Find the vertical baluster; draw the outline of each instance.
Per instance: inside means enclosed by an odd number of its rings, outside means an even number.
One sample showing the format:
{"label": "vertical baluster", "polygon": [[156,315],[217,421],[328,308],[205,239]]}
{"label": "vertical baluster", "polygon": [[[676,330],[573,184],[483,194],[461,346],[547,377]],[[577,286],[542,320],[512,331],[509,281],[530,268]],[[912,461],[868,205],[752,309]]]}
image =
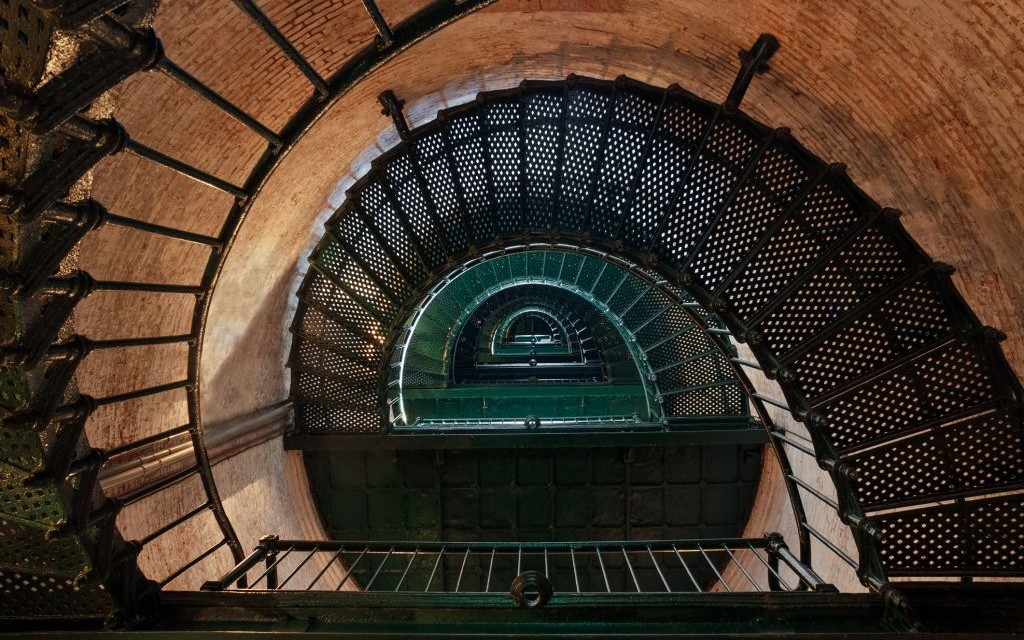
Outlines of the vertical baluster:
{"label": "vertical baluster", "polygon": [[496,547],[492,547],[488,568],[484,591],[487,592],[489,591],[492,578],[493,571],[496,552]]}
{"label": "vertical baluster", "polygon": [[728,546],[723,544],[722,547],[733,561],[744,575],[757,592],[764,591],[753,578],[744,565]]}
{"label": "vertical baluster", "polygon": [[431,573],[425,586],[423,590],[425,592],[429,591],[430,587],[435,576],[442,562],[443,557],[445,552],[445,547],[442,547],[433,566]]}
{"label": "vertical baluster", "polygon": [[471,549],[467,548],[463,557],[458,576],[455,589],[455,593],[459,592],[467,562],[470,554]]}
{"label": "vertical baluster", "polygon": [[399,581],[394,590],[396,592],[400,591],[402,586],[404,583],[408,574],[420,551],[418,546],[414,551]]}
{"label": "vertical baluster", "polygon": [[369,551],[369,547],[367,545],[362,551],[353,564],[349,566],[341,581],[335,589],[335,591],[339,591],[349,579],[356,567]]}
{"label": "vertical baluster", "polygon": [[607,593],[611,593],[611,589],[610,584],[603,560],[600,551],[599,547],[595,546],[595,551],[606,588]]}
{"label": "vertical baluster", "polygon": [[730,593],[733,589],[718,570],[707,554],[703,546],[699,545],[698,546],[699,551],[704,559],[722,584]]}
{"label": "vertical baluster", "polygon": [[394,547],[391,546],[382,561],[375,571],[371,578],[365,586],[363,591],[370,592],[373,584],[394,552]]}
{"label": "vertical baluster", "polygon": [[657,572],[666,591],[671,594],[672,590],[664,574],[653,553],[650,545],[647,545],[646,548],[653,565]]}
{"label": "vertical baluster", "polygon": [[309,561],[319,550],[319,546],[317,545],[308,553],[304,559],[300,561],[297,565],[277,587],[278,590],[283,589],[289,582]]}
{"label": "vertical baluster", "polygon": [[620,546],[620,548],[630,575],[637,592],[638,593],[642,593],[642,590],[640,586],[633,566],[629,558],[629,554],[627,552],[624,546]]}
{"label": "vertical baluster", "polygon": [[332,565],[337,561],[345,549],[342,545],[327,562],[305,589],[307,591],[311,590]]}
{"label": "vertical baluster", "polygon": [[689,579],[692,583],[698,593],[702,593],[703,591],[682,555],[673,543],[672,548],[680,563],[684,569]]}

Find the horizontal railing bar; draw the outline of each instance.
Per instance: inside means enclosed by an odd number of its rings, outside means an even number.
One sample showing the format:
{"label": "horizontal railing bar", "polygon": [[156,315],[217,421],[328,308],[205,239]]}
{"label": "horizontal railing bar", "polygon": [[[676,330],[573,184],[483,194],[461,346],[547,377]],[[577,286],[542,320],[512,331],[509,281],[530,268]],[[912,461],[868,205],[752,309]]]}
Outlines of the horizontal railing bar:
{"label": "horizontal railing bar", "polygon": [[215,91],[164,56],[157,64],[158,69],[187,88],[193,91],[266,140],[275,147],[280,147],[283,143],[280,136]]}
{"label": "horizontal railing bar", "polygon": [[789,406],[784,402],[775,398],[758,393],[754,393],[752,397],[777,407],[787,410],[789,410]]}
{"label": "horizontal railing bar", "polygon": [[234,0],[236,5],[254,21],[278,47],[310,82],[320,96],[326,96],[330,93],[327,83],[313,68],[309,63],[255,2],[251,0]]}
{"label": "horizontal railing bar", "polygon": [[228,543],[228,539],[224,538],[219,542],[205,551],[159,582],[160,589],[164,587],[179,577],[187,571],[201,562]]}
{"label": "horizontal railing bar", "polygon": [[150,485],[148,485],[118,498],[126,506],[133,504],[158,492],[182,481],[198,473],[199,469],[198,465],[193,465],[189,467],[164,478]]}
{"label": "horizontal railing bar", "polygon": [[185,388],[192,385],[191,379],[184,379],[175,382],[143,388],[137,390],[95,399],[97,406],[103,406],[140,398],[145,396],[158,394],[163,392]]}
{"label": "horizontal railing bar", "polygon": [[737,547],[753,546],[757,548],[769,548],[764,538],[723,538],[715,539],[658,540],[644,541],[592,541],[518,542],[497,542],[475,541],[471,542],[413,541],[396,541],[380,542],[353,540],[272,540],[270,549],[304,551],[317,547],[322,551],[333,551],[339,548],[362,549],[368,554],[385,553],[389,551],[400,554],[412,553],[418,549],[423,552],[445,549],[449,552],[466,550],[490,552],[493,548],[504,554],[516,555],[521,547],[524,552],[548,550],[553,553],[569,554],[570,550],[590,552],[596,547],[608,550],[624,549],[645,553],[649,545],[654,553],[672,553],[674,547],[681,552],[697,552],[702,548],[706,550],[717,550],[724,546]]}
{"label": "horizontal railing bar", "polygon": [[735,379],[728,379],[715,382],[676,389],[661,390],[660,395],[666,397],[690,392],[720,388],[726,386],[739,386],[739,381]]}
{"label": "horizontal railing bar", "polygon": [[93,285],[94,291],[133,291],[151,293],[174,293],[200,295],[204,293],[203,287],[195,285],[186,285],[155,283],[151,283],[116,281],[102,281],[96,280]]}
{"label": "horizontal railing bar", "polygon": [[159,336],[102,340],[94,340],[88,339],[87,343],[90,350],[98,350],[124,348],[140,346],[146,346],[167,344],[194,341],[195,337],[191,334],[180,334],[178,335]]}
{"label": "horizontal railing bar", "polygon": [[186,231],[115,214],[106,213],[106,221],[110,224],[165,236],[188,242],[207,245],[219,248],[223,246],[223,241],[218,238]]}
{"label": "horizontal railing bar", "polygon": [[730,358],[730,362],[742,366],[759,370],[763,370],[763,367],[757,362],[735,357]]}
{"label": "horizontal railing bar", "polygon": [[814,450],[806,445],[797,441],[784,433],[784,432],[773,430],[771,432],[772,436],[783,442],[788,444],[798,450],[812,457],[816,457]]}
{"label": "horizontal railing bar", "polygon": [[247,194],[243,188],[211,174],[133,140],[129,139],[125,145],[124,149],[139,156],[177,172],[201,183],[229,194],[240,199],[245,198]]}
{"label": "horizontal railing bar", "polygon": [[[588,429],[581,424],[573,433],[571,425],[561,430],[547,429],[542,423],[540,429],[533,431],[505,426],[504,432],[480,430],[474,433],[456,433],[457,427],[445,432],[411,433],[404,432],[381,435],[300,434],[285,436],[284,445],[287,450],[323,451],[464,449],[475,448],[516,448],[583,445],[607,447],[706,444],[763,444],[769,439],[766,430],[753,423],[742,425],[683,425],[677,429],[658,424],[636,427],[627,423],[612,423],[603,427]],[[472,428],[464,425],[462,429]]]}
{"label": "horizontal railing bar", "polygon": [[842,560],[854,569],[858,569],[858,563],[852,558],[844,552],[823,534],[806,522],[802,522],[801,526]]}
{"label": "horizontal railing bar", "polygon": [[826,504],[837,510],[839,509],[839,505],[837,501],[830,498],[819,491],[800,478],[793,474],[787,474],[788,478],[799,486],[807,491],[815,497]]}
{"label": "horizontal railing bar", "polygon": [[142,539],[139,542],[144,546],[193,517],[211,508],[211,504],[208,499],[202,504],[159,528]]}
{"label": "horizontal railing bar", "polygon": [[166,440],[188,432],[191,427],[190,422],[182,425],[109,449],[102,451],[107,458],[112,458],[123,454],[129,451]]}

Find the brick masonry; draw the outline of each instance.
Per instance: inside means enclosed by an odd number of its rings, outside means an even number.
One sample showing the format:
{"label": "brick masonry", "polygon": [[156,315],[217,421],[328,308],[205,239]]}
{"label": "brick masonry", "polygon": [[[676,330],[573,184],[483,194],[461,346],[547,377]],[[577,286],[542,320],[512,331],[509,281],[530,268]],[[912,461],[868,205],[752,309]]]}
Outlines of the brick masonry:
{"label": "brick masonry", "polygon": [[[1018,258],[1024,223],[1020,160],[1024,155],[1024,62],[1024,7],[1013,1],[916,0],[882,5],[866,0],[721,3],[695,0],[559,2],[499,0],[495,5],[455,24],[401,54],[343,97],[309,132],[270,179],[240,231],[215,294],[204,349],[204,418],[211,421],[242,414],[285,397],[288,375],[283,366],[294,284],[325,212],[371,158],[396,140],[374,97],[388,87],[407,101],[412,124],[426,122],[437,109],[470,99],[477,90],[512,86],[522,78],[561,78],[571,72],[610,78],[622,73],[659,86],[674,82],[716,101],[725,96],[736,69],[736,51],[749,45],[760,32],[773,32],[783,43],[769,74],[755,80],[743,106],[754,117],[773,126],[788,126],[810,149],[828,160],[846,162],[853,179],[882,204],[903,209],[905,226],[935,258],[958,266],[957,283],[982,320],[1010,334],[1004,348],[1018,373],[1024,369],[1024,263]],[[309,94],[309,85],[232,4],[183,0],[165,3],[154,23],[173,60],[272,127],[280,127]],[[117,114],[134,138],[241,184],[263,150],[260,139],[164,77],[148,73],[123,83]],[[127,155],[107,159],[96,171],[94,196],[115,212],[206,233],[217,232],[230,206],[230,197]],[[328,73],[373,38],[372,26],[358,1],[270,0],[261,3],[321,73]],[[270,511],[253,500],[293,493],[280,451],[268,447],[221,464],[218,473],[238,480],[224,485],[228,508],[247,546],[268,529],[315,534],[320,526],[308,504],[294,513],[281,497],[278,522],[253,517]],[[97,277],[197,283],[206,249],[108,228],[89,237],[82,248],[81,264]],[[96,294],[80,308],[77,327],[89,337],[177,332],[189,323],[191,308],[187,297]],[[82,390],[99,396],[174,377],[180,368],[180,355],[168,348],[146,358],[92,359],[80,370]],[[144,435],[170,425],[182,413],[183,396],[168,395],[92,418],[87,432],[94,443]],[[750,530],[780,525],[778,481],[765,477]],[[393,22],[410,13],[419,2],[381,1],[382,11]],[[242,478],[265,487],[266,493],[242,491]],[[156,518],[171,507],[153,507],[136,518]]]}

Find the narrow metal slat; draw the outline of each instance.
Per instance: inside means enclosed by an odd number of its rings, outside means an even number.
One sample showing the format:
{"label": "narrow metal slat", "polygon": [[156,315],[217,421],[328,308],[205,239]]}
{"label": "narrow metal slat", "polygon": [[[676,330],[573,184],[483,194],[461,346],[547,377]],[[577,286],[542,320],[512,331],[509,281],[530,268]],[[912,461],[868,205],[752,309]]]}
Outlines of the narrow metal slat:
{"label": "narrow metal slat", "polygon": [[637,593],[641,593],[643,592],[639,584],[636,573],[625,548],[620,546],[620,549],[631,577]]}
{"label": "narrow metal slat", "polygon": [[240,108],[229,101],[166,57],[164,57],[157,63],[156,68],[184,86],[191,90],[264,139],[276,148],[280,148],[283,142],[280,136]]}
{"label": "narrow metal slat", "polygon": [[278,588],[270,584],[271,581],[268,577],[289,554],[294,550],[294,546],[291,546],[282,553],[278,554],[276,558],[270,563],[260,575],[255,578],[249,586],[248,589],[254,589],[256,584],[265,578],[267,578],[267,589],[274,589]]}
{"label": "narrow metal slat", "polygon": [[387,22],[375,0],[362,0],[362,3],[375,27],[381,42],[382,47],[387,48],[391,47],[395,41],[395,37],[393,32]]}
{"label": "narrow metal slat", "polygon": [[732,587],[725,579],[714,564],[703,547],[702,545],[697,545],[698,550],[707,564],[718,578],[720,582],[729,592],[733,591]]}
{"label": "narrow metal slat", "polygon": [[229,194],[239,199],[244,199],[248,193],[241,187],[188,164],[136,141],[129,139],[125,143],[124,149],[137,155],[188,177],[201,183]]}
{"label": "narrow metal slat", "polygon": [[251,0],[234,0],[235,4],[255,22],[275,43],[278,47],[310,82],[320,96],[328,96],[329,90],[326,82],[312,67],[256,3]]}
{"label": "narrow metal slat", "polygon": [[168,237],[196,244],[202,244],[217,248],[223,247],[224,243],[218,238],[189,232],[174,228],[147,222],[107,212],[105,216],[107,223],[117,226],[124,227]]}
{"label": "narrow metal slat", "polygon": [[132,282],[120,281],[104,281],[98,280],[93,283],[93,291],[131,291],[143,293],[163,293],[180,294],[201,295],[205,293],[205,289],[201,286],[197,285],[186,285],[155,283]]}
{"label": "narrow metal slat", "polygon": [[138,541],[143,547],[159,537],[195,516],[206,511],[212,507],[212,503],[208,500],[197,507],[167,523]]}
{"label": "narrow metal slat", "polygon": [[840,549],[829,539],[808,523],[804,522],[800,524],[804,529],[852,568],[857,569],[859,565],[856,561]]}
{"label": "narrow metal slat", "polygon": [[333,591],[340,591],[350,578],[359,562],[363,559],[369,551],[369,546],[365,546],[355,561],[351,564],[338,585]]}
{"label": "narrow metal slat", "polygon": [[779,572],[772,568],[769,562],[764,559],[758,551],[751,544],[747,544],[748,548],[753,554],[765,567],[768,572],[776,578],[787,591],[792,591],[793,589],[791,585],[789,585],[787,581],[783,579]]}
{"label": "narrow metal slat", "polygon": [[570,547],[570,555],[573,572],[574,581],[577,593],[581,593],[578,571],[577,563],[574,549]]}
{"label": "narrow metal slat", "polygon": [[733,562],[740,570],[757,592],[761,592],[763,590],[754,579],[747,570],[745,566],[727,545],[722,544],[722,547]]}
{"label": "narrow metal slat", "polygon": [[602,575],[606,588],[607,593],[611,593],[611,589],[610,584],[601,553],[599,547],[595,545],[595,552],[597,556],[598,562]]}
{"label": "narrow metal slat", "polygon": [[158,583],[161,589],[165,587],[189,570],[200,563],[228,543],[228,539],[225,538],[196,557],[166,577]]}
{"label": "narrow metal slat", "polygon": [[496,553],[496,547],[492,547],[490,557],[484,591],[489,592],[493,574],[494,564]]}
{"label": "narrow metal slat", "polygon": [[394,590],[396,592],[400,591],[408,575],[410,570],[418,555],[421,550],[417,547],[414,551],[401,577]]}
{"label": "narrow metal slat", "polygon": [[309,591],[314,587],[328,570],[338,559],[346,548],[342,545],[325,564],[323,568],[318,573],[310,583],[306,586],[305,590]]}
{"label": "narrow metal slat", "polygon": [[192,381],[188,379],[182,380],[170,383],[143,388],[137,390],[95,399],[96,405],[103,406],[118,403],[164,392],[188,387],[192,385]]}
{"label": "narrow metal slat", "polygon": [[471,549],[470,547],[467,547],[463,557],[459,572],[456,583],[455,590],[456,593],[459,592],[464,574],[469,555],[470,555]]}
{"label": "narrow metal slat", "polygon": [[695,578],[691,570],[675,544],[673,544],[672,549],[679,560],[680,563],[684,569],[689,579],[698,593],[702,593],[703,590]]}
{"label": "narrow metal slat", "polygon": [[646,549],[654,567],[656,570],[667,593],[671,593],[672,590],[652,550],[650,545],[647,545]]}
{"label": "narrow metal slat", "polygon": [[289,582],[315,555],[319,550],[319,544],[309,551],[308,555],[301,561],[277,587],[278,590],[282,590]]}
{"label": "narrow metal slat", "polygon": [[428,592],[435,576],[442,561],[445,551],[445,547],[442,547],[439,552],[436,560],[433,566],[431,573],[425,586],[423,590],[424,592]]}

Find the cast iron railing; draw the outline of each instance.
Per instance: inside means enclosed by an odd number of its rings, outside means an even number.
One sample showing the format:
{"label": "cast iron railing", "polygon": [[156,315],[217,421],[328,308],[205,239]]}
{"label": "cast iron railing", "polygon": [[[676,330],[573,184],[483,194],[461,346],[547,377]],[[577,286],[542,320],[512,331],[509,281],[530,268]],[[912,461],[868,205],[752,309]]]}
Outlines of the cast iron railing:
{"label": "cast iron railing", "polygon": [[581,602],[584,597],[598,600],[636,594],[657,595],[778,591],[837,591],[789,551],[781,535],[771,534],[761,538],[653,541],[493,542],[393,542],[280,540],[277,536],[265,536],[253,552],[218,580],[206,582],[201,589],[209,591],[323,590],[346,591],[356,597],[377,597],[383,594],[390,602],[424,603],[432,596],[484,596],[504,593],[523,606],[541,606],[551,599]]}
{"label": "cast iron railing", "polygon": [[[475,236],[503,237],[493,248],[514,250],[529,235],[548,248],[560,227],[583,229],[588,244],[647,263],[666,250],[660,270],[727,325],[705,328],[729,357],[772,439],[800,529],[799,558],[808,565],[813,537],[853,566],[872,589],[886,587],[888,575],[958,576],[1020,575],[1020,387],[997,346],[1002,334],[983,328],[951,285],[948,268],[931,261],[904,232],[892,212],[879,207],[848,181],[839,165],[827,165],[805,151],[783,130],[770,131],[737,112],[744,92],[778,43],[764,37],[746,56],[725,105],[714,105],[673,87],[655,96],[655,115],[620,193],[596,193],[600,175],[557,175],[557,186],[575,180],[583,199],[543,209],[525,199],[461,218],[462,235],[446,227],[433,205],[427,213],[442,240],[436,248],[413,242],[411,264],[395,254],[363,211],[353,211],[398,271],[410,274],[459,255],[452,243]],[[481,0],[435,2],[392,30],[367,0],[380,38],[323,79],[252,0],[235,0],[309,80],[315,94],[275,133],[168,59],[153,32],[126,26],[107,14],[121,3],[99,1],[47,3],[46,20],[92,42],[95,52],[41,86],[5,87],[0,108],[29,131],[59,141],[61,153],[49,157],[1,201],[26,230],[47,224],[48,238],[4,281],[6,320],[35,308],[4,343],[4,439],[9,454],[3,469],[18,481],[5,484],[4,541],[18,571],[37,574],[18,588],[70,592],[69,584],[105,584],[105,591],[131,610],[137,597],[134,563],[140,548],[202,513],[212,513],[222,535],[183,566],[158,579],[166,586],[225,546],[239,562],[244,555],[214,485],[203,434],[199,382],[202,342],[212,293],[239,226],[280,161],[314,122],[374,68],[446,24],[490,2]],[[266,140],[266,150],[242,185],[234,184],[136,141],[113,120],[91,121],[78,114],[95,99],[133,73],[158,69]],[[659,243],[682,222],[668,215],[638,221],[621,214],[639,203],[653,208],[651,194],[643,193],[644,159],[657,149],[656,134],[673,99],[684,97],[701,116],[689,158],[670,165],[681,185],[700,178],[699,158],[723,155],[716,131],[746,129],[759,141],[727,170],[731,184],[719,202],[706,204],[694,244],[671,249]],[[232,196],[232,205],[216,235],[202,235],[134,219],[130,212],[109,213],[95,201],[63,202],[69,188],[104,157],[129,152]],[[211,247],[199,284],[95,280],[83,273],[57,275],[58,266],[83,235],[104,222]],[[96,291],[161,292],[182,297],[193,311],[187,334],[90,341],[60,334],[78,301]],[[175,342],[188,344],[186,378],[98,398],[64,397],[79,362],[93,351]],[[187,393],[188,424],[104,451],[78,449],[84,422],[95,408],[177,390]],[[805,179],[787,202],[774,201],[773,215],[728,262],[700,252],[744,225],[732,206],[742,201],[762,162],[778,162],[778,148],[799,157]],[[184,432],[192,439],[195,463],[117,500],[93,501],[99,469],[106,461]],[[113,531],[121,507],[196,476],[204,486],[201,504],[130,544],[120,546]],[[817,284],[823,273],[839,273],[853,282],[853,302],[805,326],[806,332],[786,334],[786,321],[822,300],[786,307]],[[805,494],[834,508],[855,534],[856,559],[807,521],[802,500]],[[513,114],[509,131],[536,129],[527,119],[531,84],[487,99]],[[793,472],[787,453],[810,456],[826,470],[838,493],[833,499]],[[616,113],[610,108],[591,125],[603,158],[615,152]],[[625,79],[614,84],[586,81],[608,93],[610,105],[649,90]],[[882,358],[843,352],[846,331],[862,331]],[[784,431],[772,421],[765,404],[790,410],[807,431]],[[759,394],[743,371],[753,368],[778,381],[782,395]],[[902,265],[898,273],[872,272],[856,262],[858,256],[877,254]],[[979,459],[964,442],[983,442],[994,475],[962,467]],[[838,192],[853,203],[826,224],[809,216],[827,209]],[[777,276],[779,288],[751,295],[750,271]],[[750,345],[756,362],[731,355],[729,335]],[[393,107],[405,150],[427,131],[410,131]],[[800,264],[795,272],[764,258],[774,252]],[[684,187],[679,186],[661,206],[687,205]],[[839,351],[847,377],[828,373]],[[552,116],[565,140],[565,109]],[[445,130],[440,147],[452,150],[458,141]],[[496,187],[490,155],[485,170],[488,187]],[[569,83],[547,87],[556,95],[569,95]],[[463,206],[470,198],[460,184],[455,193]],[[935,540],[916,536],[921,530],[941,532]],[[911,331],[906,308],[921,318]],[[47,585],[46,574],[60,577],[58,588]],[[529,160],[517,150],[509,166]],[[30,394],[28,379],[35,377],[41,385]],[[601,208],[601,198],[611,198],[616,206]],[[884,456],[900,459],[896,472]],[[530,187],[522,171],[514,182]]]}

